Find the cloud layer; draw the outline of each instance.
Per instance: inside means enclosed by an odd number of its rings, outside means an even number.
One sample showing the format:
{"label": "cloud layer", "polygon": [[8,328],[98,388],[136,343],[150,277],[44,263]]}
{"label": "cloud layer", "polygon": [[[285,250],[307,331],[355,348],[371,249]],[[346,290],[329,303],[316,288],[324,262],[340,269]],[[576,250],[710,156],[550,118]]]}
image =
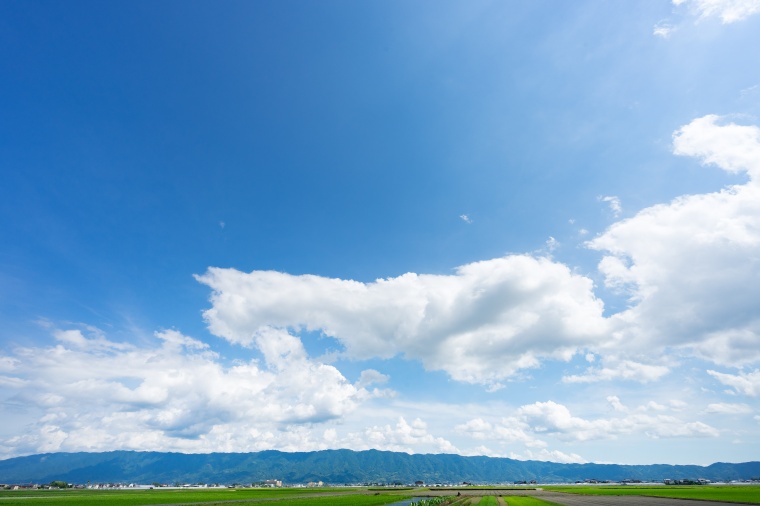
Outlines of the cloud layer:
{"label": "cloud layer", "polygon": [[236,344],[262,347],[272,329],[287,329],[291,332],[319,331],[338,340],[345,348],[345,354],[353,359],[386,358],[402,355],[407,359],[420,360],[428,370],[444,370],[455,380],[493,385],[523,369],[537,366],[544,358],[569,359],[580,347],[592,344],[604,336],[606,328],[601,301],[594,296],[592,280],[573,273],[568,267],[547,258],[514,255],[461,266],[451,275],[410,274],[368,283],[309,275],[296,276],[270,271],[241,272],[233,269],[212,268],[198,280],[213,289],[212,308],[203,313],[212,332]]}
{"label": "cloud layer", "polygon": [[[618,379],[654,381],[664,376],[680,356],[696,356],[720,365],[736,367],[759,362],[760,317],[755,307],[760,291],[760,128],[738,125],[712,115],[696,119],[674,133],[673,153],[697,158],[705,165],[747,175],[748,181],[714,193],[688,195],[645,209],[630,218],[618,221],[586,245],[604,254],[598,267],[607,288],[628,296],[631,307],[608,318],[603,317],[603,302],[595,296],[592,280],[549,258],[519,254],[460,266],[452,275],[409,274],[367,283],[309,275],[296,276],[274,271],[241,272],[234,269],[211,268],[196,279],[212,288],[212,307],[204,313],[211,332],[236,344],[267,349],[271,336],[291,335],[294,343],[302,331],[317,331],[340,341],[346,357],[357,359],[401,357],[422,362],[427,370],[443,370],[456,380],[493,386],[525,369],[537,367],[545,360],[568,360],[582,349],[600,353],[603,362],[581,375],[567,376],[565,382],[585,382]],[[668,350],[679,350],[668,360],[654,359]],[[618,198],[604,197],[605,201],[618,206]]]}
{"label": "cloud layer", "polygon": [[98,332],[87,335],[79,329],[55,332],[58,344],[48,348],[18,348],[12,357],[3,357],[0,380],[4,387],[16,393],[6,402],[40,410],[44,414],[25,434],[3,442],[4,450],[19,453],[43,451],[133,449],[158,448],[187,451],[222,451],[263,449],[288,443],[277,431],[283,427],[324,421],[341,417],[372,396],[366,389],[350,384],[335,367],[308,360],[300,342],[284,333],[271,332],[266,336],[265,365],[253,361],[225,366],[207,345],[173,330],[156,333],[158,346],[140,348],[135,345],[111,342]]}
{"label": "cloud layer", "polygon": [[[210,332],[263,358],[228,363],[207,344],[174,330],[160,331],[149,344],[116,343],[96,329],[84,327],[54,331],[55,344],[47,347],[19,347],[0,355],[0,376],[5,406],[16,406],[39,414],[23,434],[0,441],[0,454],[11,455],[49,451],[159,448],[180,451],[308,450],[343,447],[408,451],[475,452],[577,462],[585,460],[577,453],[548,448],[547,438],[563,444],[640,435],[652,438],[714,438],[722,432],[709,424],[678,415],[684,404],[653,402],[631,410],[614,395],[607,398],[615,414],[607,418],[574,415],[569,407],[550,398],[516,407],[497,420],[479,416],[432,428],[423,417],[390,408],[379,418],[362,417],[352,427],[339,427],[365,404],[391,400],[395,392],[374,387],[392,379],[379,367],[365,369],[354,384],[324,358],[309,356],[302,341],[305,332],[318,332],[339,342],[341,358],[357,361],[395,358],[418,361],[428,370],[443,371],[455,381],[497,389],[504,382],[548,361],[569,361],[578,353],[589,362],[585,371],[563,374],[563,385],[626,380],[657,384],[682,360],[697,358],[729,370],[706,370],[705,375],[732,395],[752,399],[760,395],[760,317],[756,308],[760,295],[760,130],[711,115],[696,119],[673,133],[673,153],[698,159],[708,171],[716,167],[747,180],[713,193],[683,196],[616,222],[585,246],[601,254],[598,271],[607,289],[628,298],[627,309],[607,316],[591,278],[548,256],[514,255],[464,265],[447,274],[408,274],[367,282],[276,272],[210,268],[196,279],[211,289],[210,306],[204,313]],[[709,402],[700,413],[716,417],[753,416],[753,407],[745,402]],[[620,204],[616,197],[604,197],[615,212]],[[448,435],[466,437],[466,447]]]}
{"label": "cloud layer", "polygon": [[756,301],[760,299],[760,187],[760,128],[723,122],[716,116],[704,116],[679,129],[674,135],[674,152],[679,155],[696,157],[706,165],[713,165],[732,173],[745,173],[749,178],[746,183],[732,186],[715,193],[683,196],[669,203],[644,209],[633,217],[616,223],[601,235],[589,242],[589,247],[605,254],[599,265],[607,287],[627,293],[633,307],[611,318],[615,336],[608,345],[620,351],[648,353],[653,350],[678,349],[721,365],[737,366],[755,363],[760,359],[758,340],[760,321]]}

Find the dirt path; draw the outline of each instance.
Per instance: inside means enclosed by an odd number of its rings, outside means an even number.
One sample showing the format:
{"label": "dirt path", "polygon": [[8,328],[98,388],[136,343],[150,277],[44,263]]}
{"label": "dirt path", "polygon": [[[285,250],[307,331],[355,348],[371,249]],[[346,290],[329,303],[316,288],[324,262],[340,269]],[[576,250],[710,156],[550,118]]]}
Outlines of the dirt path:
{"label": "dirt path", "polygon": [[530,495],[534,497],[553,502],[563,506],[725,506],[729,504],[737,504],[715,501],[710,501],[681,499],[661,498],[641,496],[597,496],[568,494],[556,492],[540,491],[537,490],[532,493],[523,495]]}
{"label": "dirt path", "polygon": [[[724,506],[741,504],[716,501],[664,498],[641,496],[596,496],[544,491],[540,489],[532,489],[518,490],[510,489],[478,490],[461,491],[462,495],[471,498],[472,504],[478,504],[474,501],[480,501],[480,496],[491,495],[496,495],[500,506],[508,506],[509,496],[530,496],[549,501],[562,506]],[[450,491],[441,491],[424,494],[429,496],[444,495],[452,495]]]}

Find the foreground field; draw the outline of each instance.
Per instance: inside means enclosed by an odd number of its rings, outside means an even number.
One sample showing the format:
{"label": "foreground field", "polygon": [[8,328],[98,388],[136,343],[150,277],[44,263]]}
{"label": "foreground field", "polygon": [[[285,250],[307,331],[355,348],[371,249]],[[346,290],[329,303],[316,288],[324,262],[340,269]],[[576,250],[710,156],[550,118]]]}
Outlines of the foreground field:
{"label": "foreground field", "polygon": [[555,506],[556,503],[549,502],[539,499],[533,497],[525,496],[516,496],[512,497],[509,497],[507,503],[508,506]]}
{"label": "foreground field", "polygon": [[715,504],[711,502],[697,503],[687,500],[713,501],[760,504],[760,486],[700,486],[696,487],[636,486],[617,487],[613,486],[593,487],[569,487],[519,488],[496,488],[376,489],[356,488],[316,489],[182,489],[124,490],[68,490],[0,491],[0,506],[34,505],[69,506],[87,506],[99,504],[122,506],[155,505],[218,505],[321,506],[379,506],[393,504],[405,499],[427,497],[419,504],[467,506],[538,506],[557,505],[574,506],[603,505],[662,506],[674,504],[681,506]]}
{"label": "foreground field", "polygon": [[574,486],[568,487],[544,487],[545,490],[583,495],[640,496],[686,499],[708,500],[717,501],[760,504],[760,486],[663,486],[601,486],[591,487],[584,486],[578,487]]}
{"label": "foreground field", "polygon": [[29,491],[0,491],[0,506],[37,505],[71,506],[105,504],[120,506],[198,504],[251,503],[271,503],[275,500],[276,506],[326,506],[330,505],[343,506],[355,505],[360,506],[378,506],[396,502],[408,496],[396,494],[381,494],[364,490],[348,489],[267,489],[155,489],[151,490],[51,490]]}

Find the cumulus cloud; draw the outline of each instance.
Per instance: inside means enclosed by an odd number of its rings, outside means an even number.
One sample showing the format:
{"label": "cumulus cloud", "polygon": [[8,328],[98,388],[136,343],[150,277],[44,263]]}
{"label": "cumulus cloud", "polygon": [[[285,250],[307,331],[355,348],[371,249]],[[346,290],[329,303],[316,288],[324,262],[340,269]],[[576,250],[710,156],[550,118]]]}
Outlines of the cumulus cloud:
{"label": "cumulus cloud", "polygon": [[538,448],[544,448],[548,444],[529,433],[530,429],[526,421],[516,417],[505,417],[494,423],[488,422],[481,418],[472,419],[464,424],[457,425],[455,430],[462,434],[465,434],[474,439],[493,441],[510,444],[521,443],[527,447]]}
{"label": "cumulus cloud", "polygon": [[534,433],[551,435],[566,441],[583,441],[616,438],[624,434],[638,432],[654,438],[677,437],[717,437],[720,431],[702,422],[686,422],[673,416],[661,415],[656,416],[640,413],[629,413],[625,417],[589,420],[574,416],[566,406],[550,401],[523,406],[517,410],[518,418],[528,424]]}
{"label": "cumulus cloud", "polygon": [[708,374],[712,376],[721,383],[734,389],[735,392],[754,397],[760,395],[760,370],[755,370],[748,373],[742,371],[735,375],[722,373],[708,369]]}
{"label": "cumulus cloud", "polygon": [[388,425],[371,426],[360,432],[355,432],[348,435],[347,440],[351,448],[359,450],[374,449],[412,453],[414,449],[422,445],[435,447],[436,451],[442,453],[461,453],[450,441],[440,437],[436,437],[429,432],[427,423],[419,418],[415,419],[409,424],[404,417],[399,417],[395,426]]}
{"label": "cumulus cloud", "polygon": [[299,340],[281,331],[269,330],[260,334],[265,362],[248,361],[227,366],[203,343],[173,330],[155,333],[156,341],[147,347],[111,342],[101,334],[74,329],[54,332],[58,344],[44,348],[20,348],[0,359],[6,394],[13,395],[9,401],[35,407],[44,414],[24,434],[0,442],[0,454],[11,455],[49,451],[66,451],[158,448],[181,451],[250,451],[292,445],[300,449],[313,444],[308,441],[287,441],[281,430],[343,417],[374,395],[360,386],[350,384],[334,367],[309,360]]}
{"label": "cumulus cloud", "polygon": [[407,274],[370,283],[308,275],[297,276],[271,271],[240,272],[234,269],[211,268],[196,279],[212,288],[212,307],[203,313],[212,333],[243,346],[264,346],[272,329],[287,329],[294,337],[301,331],[319,331],[338,340],[345,348],[345,355],[355,359],[403,357],[421,361],[428,370],[444,370],[455,380],[493,385],[523,369],[537,366],[543,358],[569,359],[578,349],[603,338],[606,322],[602,316],[603,304],[593,295],[593,283],[589,278],[575,274],[566,266],[548,259],[526,255],[511,256],[464,265],[450,275]]}
{"label": "cumulus cloud", "polygon": [[715,116],[706,116],[693,121],[673,134],[675,154],[698,157],[705,165],[715,165],[729,172],[744,172],[750,179],[745,183],[732,186],[715,193],[682,196],[669,203],[646,208],[631,218],[615,223],[602,234],[588,243],[588,247],[606,253],[599,265],[606,286],[627,293],[631,302],[631,308],[611,317],[612,338],[608,343],[608,349],[651,354],[652,350],[679,349],[718,364],[738,366],[760,361],[760,349],[757,345],[760,327],[755,301],[760,300],[760,236],[760,186],[756,179],[760,172],[760,128],[725,122]]}
{"label": "cumulus cloud", "polygon": [[721,117],[714,115],[707,115],[693,121],[677,130],[673,136],[674,153],[678,155],[693,156],[701,159],[703,163],[717,166],[731,173],[747,172],[750,176],[756,178],[760,173],[760,130],[755,126],[748,126],[723,122]]}
{"label": "cumulus cloud", "polygon": [[668,408],[656,402],[651,402],[634,409],[627,408],[617,396],[607,396],[608,401],[617,415],[607,418],[588,419],[573,415],[565,405],[553,401],[539,402],[518,407],[512,416],[504,417],[496,421],[474,418],[462,424],[457,425],[455,429],[459,434],[477,441],[490,442],[489,447],[481,446],[477,448],[488,448],[488,455],[499,454],[493,448],[494,444],[510,449],[520,443],[527,449],[521,454],[510,454],[514,458],[546,459],[561,462],[585,462],[583,458],[575,454],[563,454],[548,449],[547,437],[560,441],[574,443],[596,440],[614,439],[634,435],[642,435],[652,439],[685,437],[690,438],[717,437],[720,433],[718,429],[699,421],[688,421],[671,415],[663,414]]}
{"label": "cumulus cloud", "polygon": [[[619,220],[586,245],[603,254],[598,266],[606,287],[629,298],[629,308],[605,319],[602,301],[595,297],[593,282],[561,263],[536,255],[515,255],[463,265],[449,275],[408,273],[397,277],[367,282],[267,271],[242,272],[234,269],[211,268],[197,279],[212,289],[211,307],[203,313],[211,332],[233,343],[262,349],[288,342],[297,346],[301,332],[320,332],[339,341],[344,358],[360,359],[401,357],[420,361],[427,370],[443,370],[456,380],[498,388],[507,379],[546,360],[567,360],[582,350],[600,358],[583,373],[562,378],[567,383],[627,380],[645,383],[660,380],[684,353],[727,366],[742,366],[760,361],[760,320],[754,303],[760,296],[760,204],[760,129],[708,115],[679,128],[673,135],[673,153],[698,158],[703,164],[746,176],[748,180],[713,193],[683,196],[642,210],[629,219]],[[614,196],[601,196],[615,214],[621,213],[620,200]],[[557,246],[550,238],[547,249]]]}
{"label": "cumulus cloud", "polygon": [[549,450],[544,448],[536,451],[528,449],[521,453],[510,453],[508,457],[518,460],[527,460],[546,461],[570,464],[580,464],[587,463],[588,461],[576,453],[567,453],[557,450]]}

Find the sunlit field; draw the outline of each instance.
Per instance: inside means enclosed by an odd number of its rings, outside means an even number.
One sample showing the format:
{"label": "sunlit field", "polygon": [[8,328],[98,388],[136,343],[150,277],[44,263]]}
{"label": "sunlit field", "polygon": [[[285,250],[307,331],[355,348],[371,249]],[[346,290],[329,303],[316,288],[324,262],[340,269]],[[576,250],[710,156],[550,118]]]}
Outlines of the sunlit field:
{"label": "sunlit field", "polygon": [[[429,506],[435,505],[464,506],[470,505],[487,506],[543,506],[557,504],[525,495],[502,495],[499,488],[473,487],[469,490],[463,488],[413,489],[322,488],[318,489],[293,488],[277,489],[243,488],[231,489],[194,489],[84,490],[80,489],[0,491],[0,506],[38,505],[70,506],[104,504],[121,506],[156,505],[218,505],[226,503],[243,504],[267,504],[279,506],[378,506],[396,503],[409,498],[427,496],[418,504]],[[628,495],[725,501],[730,502],[760,504],[760,486],[601,486],[597,487],[579,486],[546,486],[543,490],[581,495]],[[523,493],[541,495],[540,489],[521,489]]]}
{"label": "sunlit field", "polygon": [[63,490],[5,491],[0,492],[0,506],[48,504],[59,506],[110,504],[121,506],[216,503],[227,501],[239,501],[243,503],[270,503],[275,498],[277,506],[338,505],[376,506],[397,502],[407,496],[399,493],[383,493],[352,489],[189,489],[113,490]]}
{"label": "sunlit field", "polygon": [[556,504],[551,502],[546,501],[532,497],[524,496],[510,496],[506,501],[508,506],[552,506]]}
{"label": "sunlit field", "polygon": [[760,504],[760,486],[749,485],[745,486],[663,486],[608,486],[588,487],[584,486],[578,487],[543,487],[547,490],[588,495],[640,495],[658,497],[689,499],[714,500],[733,502],[755,503]]}

